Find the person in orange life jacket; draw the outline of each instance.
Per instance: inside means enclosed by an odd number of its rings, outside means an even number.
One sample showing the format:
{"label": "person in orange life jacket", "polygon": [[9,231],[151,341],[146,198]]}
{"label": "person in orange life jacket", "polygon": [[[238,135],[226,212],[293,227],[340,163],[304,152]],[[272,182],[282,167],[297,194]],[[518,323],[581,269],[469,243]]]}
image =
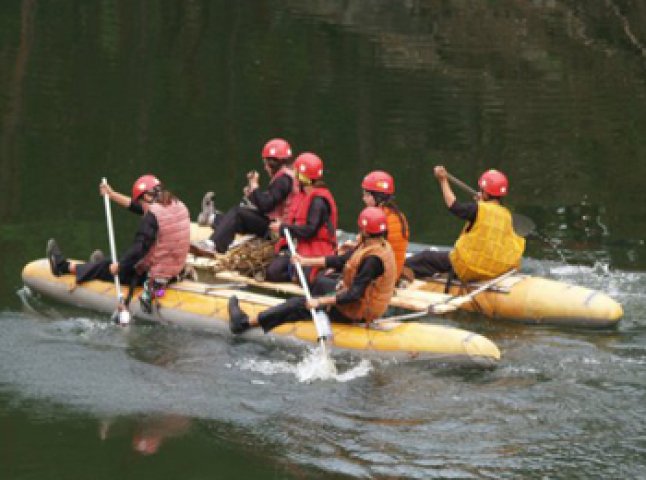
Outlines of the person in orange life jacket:
{"label": "person in orange life jacket", "polygon": [[297,183],[294,179],[294,172],[292,166],[292,150],[288,142],[283,139],[275,138],[267,142],[262,150],[262,157],[265,170],[271,179],[267,189],[259,190],[259,174],[255,171],[247,172],[248,185],[243,189],[246,204],[234,207],[223,214],[215,213],[211,215],[199,215],[204,219],[204,223],[213,227],[214,231],[210,238],[205,242],[208,249],[214,249],[219,253],[225,253],[233,241],[237,233],[255,234],[260,237],[266,237],[269,233],[268,228],[271,220],[278,219],[283,220],[293,198],[299,195],[300,191]]}
{"label": "person in orange life jacket", "polygon": [[112,259],[101,258],[85,263],[71,262],[64,257],[55,240],[49,239],[46,255],[49,260],[52,273],[57,276],[68,274],[75,275],[77,283],[98,279],[110,281],[118,274],[122,283],[128,284],[134,281],[140,284],[148,277],[166,281],[178,275],[184,267],[190,244],[190,215],[184,204],[162,186],[161,182],[152,175],[143,175],[133,183],[132,198],[115,191],[107,184],[100,185],[100,193],[133,212],[142,216],[133,242],[117,262]]}
{"label": "person in orange life jacket", "polygon": [[514,232],[510,213],[501,203],[501,199],[508,193],[508,180],[504,174],[496,170],[488,170],[481,175],[478,183],[480,191],[473,202],[462,203],[457,201],[449,183],[446,170],[443,166],[435,166],[434,173],[439,182],[446,205],[453,214],[467,221],[465,226],[453,249],[449,252],[425,250],[407,259],[406,266],[412,269],[416,277],[430,277],[437,273],[454,272],[461,281],[482,280],[499,276],[512,268],[519,268],[526,241]]}
{"label": "person in orange life jacket", "polygon": [[[381,208],[386,213],[388,230],[387,239],[393,249],[397,267],[397,277],[400,278],[406,257],[410,234],[408,223],[406,218],[394,201],[395,186],[393,177],[385,171],[376,170],[371,172],[365,176],[362,182],[363,194],[363,201],[366,206],[375,206]],[[351,241],[344,243],[343,248],[354,247],[356,243]]]}
{"label": "person in orange life jacket", "polygon": [[302,297],[293,297],[283,303],[262,312],[256,317],[250,317],[239,308],[237,297],[233,296],[229,299],[230,330],[237,335],[252,327],[261,326],[265,333],[284,323],[311,318],[310,309],[325,309],[332,321],[344,323],[371,322],[383,315],[393,294],[396,280],[396,268],[394,255],[389,243],[385,239],[387,231],[387,220],[383,211],[375,207],[367,207],[359,214],[358,223],[361,236],[361,240],[355,249],[341,256],[337,255],[322,257],[306,257],[296,254],[291,260],[300,262],[302,266],[332,268],[343,271],[342,281],[338,285],[327,281],[327,277],[321,273],[316,279],[312,289],[313,298],[309,301]]}
{"label": "person in orange life jacket", "polygon": [[[335,254],[336,245],[337,207],[334,198],[322,180],[324,166],[322,161],[317,155],[308,152],[298,156],[294,163],[295,177],[303,194],[298,201],[292,202],[286,216],[286,223],[277,218],[269,226],[270,230],[281,236],[275,246],[278,256],[273,259],[267,269],[266,280],[276,282],[286,282],[291,281],[294,273],[289,260],[287,243],[284,237],[284,231],[288,230],[297,243],[296,252],[303,256],[323,256]],[[312,269],[307,276],[313,279],[317,270]]]}

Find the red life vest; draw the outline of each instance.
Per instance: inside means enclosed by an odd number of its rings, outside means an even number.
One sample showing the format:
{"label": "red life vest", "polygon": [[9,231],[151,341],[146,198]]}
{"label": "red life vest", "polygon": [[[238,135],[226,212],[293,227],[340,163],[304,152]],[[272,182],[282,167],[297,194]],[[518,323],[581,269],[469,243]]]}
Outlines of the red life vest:
{"label": "red life vest", "polygon": [[149,278],[156,279],[170,279],[178,275],[182,270],[185,264],[190,245],[190,218],[188,210],[180,200],[174,200],[167,206],[157,203],[151,204],[148,211],[154,215],[158,224],[158,230],[156,240],[140,264],[148,273]]}
{"label": "red life vest", "polygon": [[298,199],[303,195],[298,182],[295,177],[293,169],[287,167],[284,164],[273,176],[269,183],[271,184],[278,178],[283,175],[288,175],[292,180],[292,190],[284,201],[276,205],[272,211],[267,214],[270,220],[278,219],[282,222],[286,222],[288,213],[293,207],[293,204],[298,203]]}
{"label": "red life vest", "polygon": [[[315,197],[320,197],[326,200],[330,208],[330,215],[327,221],[321,226],[312,238],[302,238],[297,239],[297,245],[296,249],[298,253],[304,256],[323,256],[335,254],[336,246],[336,232],[338,215],[336,203],[331,193],[327,188],[321,187],[314,187],[309,194],[303,194],[299,201],[292,203],[292,207],[286,216],[287,218],[286,224],[301,225],[306,225],[310,206]],[[285,238],[281,237],[275,245],[276,254],[287,245]]]}

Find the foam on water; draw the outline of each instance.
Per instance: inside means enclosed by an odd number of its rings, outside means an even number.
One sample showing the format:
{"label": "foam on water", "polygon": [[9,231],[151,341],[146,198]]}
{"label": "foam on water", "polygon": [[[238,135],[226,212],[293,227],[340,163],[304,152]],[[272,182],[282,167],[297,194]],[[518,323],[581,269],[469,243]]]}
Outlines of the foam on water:
{"label": "foam on water", "polygon": [[333,358],[325,356],[318,348],[309,348],[302,360],[297,363],[292,363],[285,361],[279,361],[259,360],[248,358],[239,361],[235,363],[236,367],[242,370],[253,371],[267,376],[279,374],[293,374],[300,383],[309,383],[319,380],[333,380],[339,382],[347,382],[357,378],[366,376],[372,370],[372,366],[371,362],[365,359],[360,360],[358,364],[341,373],[338,372],[336,364]]}

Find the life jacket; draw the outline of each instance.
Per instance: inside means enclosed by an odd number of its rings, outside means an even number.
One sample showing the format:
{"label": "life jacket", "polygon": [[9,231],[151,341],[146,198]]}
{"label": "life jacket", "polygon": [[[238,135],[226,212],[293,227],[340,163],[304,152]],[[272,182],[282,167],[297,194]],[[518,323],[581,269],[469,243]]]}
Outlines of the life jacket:
{"label": "life jacket", "polygon": [[284,201],[277,204],[272,211],[267,214],[268,218],[271,220],[281,220],[281,222],[286,222],[288,212],[293,208],[292,204],[297,203],[303,194],[302,193],[298,181],[296,180],[294,170],[284,165],[273,175],[270,184],[283,175],[288,175],[292,181],[292,189]]}
{"label": "life jacket", "polygon": [[154,279],[162,279],[167,280],[177,276],[183,269],[190,246],[190,219],[189,212],[185,205],[179,200],[173,200],[170,204],[165,206],[159,203],[152,203],[147,210],[155,216],[158,226],[156,240],[138,266],[148,271],[148,277]]}
{"label": "life jacket", "polygon": [[[309,238],[298,238],[297,243],[296,250],[298,254],[309,257],[318,256],[325,256],[334,254],[337,245],[336,238],[336,233],[338,214],[336,203],[330,191],[324,187],[314,187],[310,192],[306,194],[297,202],[293,202],[291,210],[287,213],[287,224],[302,225],[306,225],[310,206],[314,198],[320,197],[327,201],[330,208],[330,215],[326,223],[320,226],[315,235]],[[286,240],[281,237],[275,245],[276,252],[286,246]]]}
{"label": "life jacket", "polygon": [[387,217],[387,239],[391,246],[395,257],[397,279],[401,276],[402,270],[406,259],[406,255],[409,241],[410,232],[408,227],[408,223],[405,216],[400,211],[400,215],[394,210],[388,207],[382,207]]}
{"label": "life jacket", "polygon": [[525,239],[517,235],[513,229],[511,214],[508,209],[498,203],[479,201],[476,220],[468,231],[466,225],[457,240],[453,249],[449,255],[451,263],[456,274],[461,281],[483,280],[497,277],[513,268],[519,268],[525,246]]}
{"label": "life jacket", "polygon": [[381,259],[384,269],[384,273],[376,279],[365,289],[363,297],[355,302],[335,306],[339,311],[352,320],[370,322],[382,316],[388,306],[394,291],[396,280],[396,267],[394,254],[389,243],[383,238],[365,239],[357,248],[346,263],[343,273],[343,284],[347,289],[351,286],[363,260],[369,256],[376,256]]}

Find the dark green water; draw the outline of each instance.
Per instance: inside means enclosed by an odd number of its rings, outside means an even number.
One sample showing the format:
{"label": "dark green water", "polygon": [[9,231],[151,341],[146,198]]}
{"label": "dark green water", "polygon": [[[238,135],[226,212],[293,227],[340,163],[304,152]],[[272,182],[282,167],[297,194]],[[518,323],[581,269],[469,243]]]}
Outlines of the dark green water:
{"label": "dark green water", "polygon": [[[0,479],[413,477],[418,478],[638,478],[646,476],[645,392],[646,336],[646,195],[646,7],[637,1],[335,1],[138,1],[62,2],[28,0],[2,2],[0,9],[0,397]],[[136,326],[126,334],[96,314],[43,302],[36,312],[23,309],[19,295],[21,266],[43,255],[46,239],[54,235],[68,254],[82,258],[98,247],[108,250],[102,203],[96,189],[102,175],[123,192],[140,173],[155,172],[197,213],[203,191],[216,190],[219,209],[238,202],[246,171],[259,167],[260,146],[272,136],[285,136],[296,150],[318,152],[326,163],[326,176],[341,208],[341,227],[352,231],[361,205],[360,178],[371,169],[386,168],[396,177],[398,202],[409,218],[415,241],[445,245],[453,242],[461,226],[444,208],[431,168],[439,162],[470,184],[489,166],[504,170],[511,179],[510,206],[535,220],[542,235],[557,245],[559,253],[536,239],[528,243],[526,271],[603,290],[624,304],[625,317],[617,329],[593,332],[506,324],[460,315],[448,322],[486,335],[500,346],[504,361],[492,372],[340,357],[340,370],[362,366],[367,370],[346,381],[299,383],[294,368],[305,352],[158,326]],[[118,246],[127,246],[137,221],[127,212],[114,210]],[[143,456],[144,438],[155,453]]]}

